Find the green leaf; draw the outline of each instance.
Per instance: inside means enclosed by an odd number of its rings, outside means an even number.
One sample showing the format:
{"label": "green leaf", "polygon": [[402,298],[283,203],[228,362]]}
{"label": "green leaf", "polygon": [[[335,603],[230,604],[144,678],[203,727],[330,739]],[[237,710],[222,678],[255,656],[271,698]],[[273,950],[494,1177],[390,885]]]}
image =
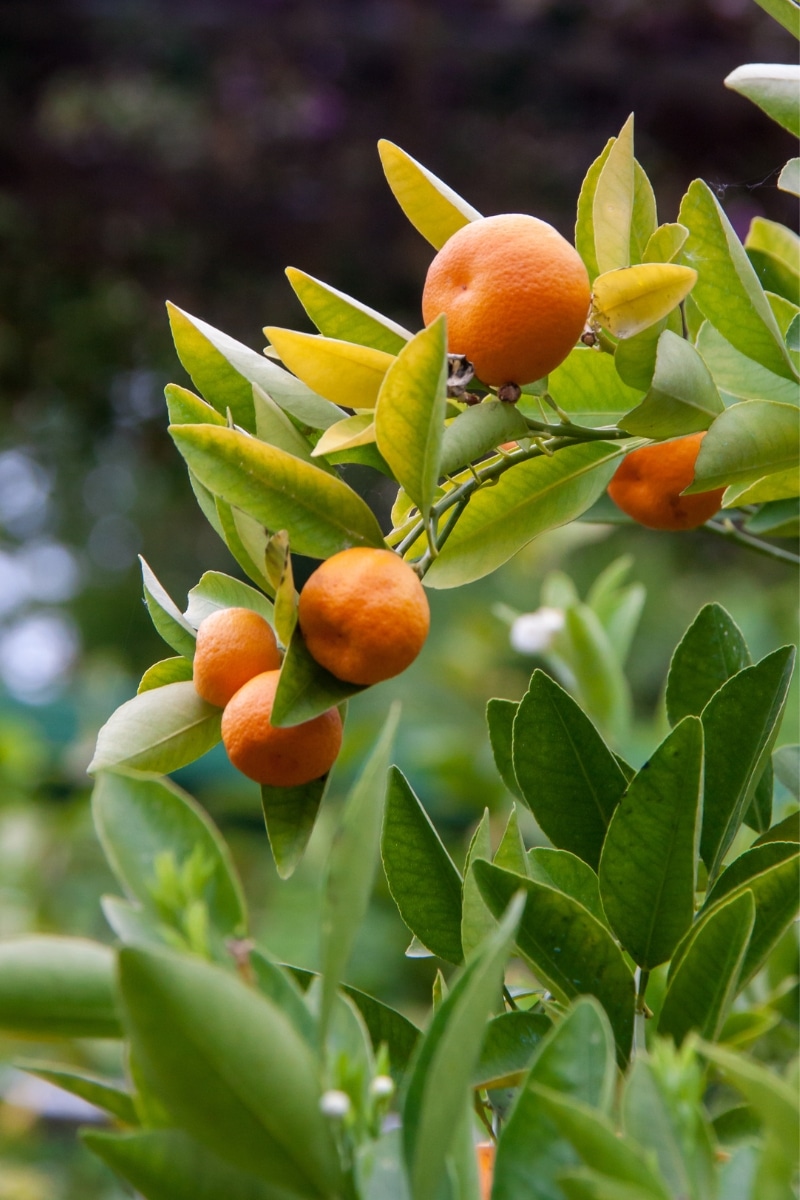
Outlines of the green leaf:
{"label": "green leaf", "polygon": [[693,299],[704,315],[736,349],[776,374],[790,380],[796,379],[796,374],[768,301],[745,251],[728,219],[708,186],[699,179],[690,185],[681,205],[679,221],[691,231],[682,253],[683,260],[698,271],[698,280],[693,293]]}
{"label": "green leaf", "polygon": [[140,1124],[131,1093],[115,1082],[65,1066],[38,1060],[15,1060],[14,1066],[40,1078],[102,1109],[127,1125],[136,1126]]}
{"label": "green leaf", "polygon": [[800,68],[794,65],[757,63],[742,65],[729,74],[724,81],[725,86],[748,98],[765,112],[770,117],[796,137],[800,137],[800,103],[798,99],[798,87],[800,83]]}
{"label": "green leaf", "polygon": [[783,1144],[796,1156],[800,1123],[800,1107],[795,1089],[777,1075],[775,1071],[720,1046],[712,1045],[705,1041],[697,1040],[697,1051],[718,1069],[728,1083],[742,1094],[770,1131],[774,1132]]}
{"label": "green leaf", "polygon": [[222,711],[199,697],[191,680],[168,684],[157,689],[143,692],[119,707],[99,731],[94,757],[87,770],[92,773],[105,769],[123,768],[160,774],[168,774],[200,757],[219,741]]}
{"label": "green leaf", "polygon": [[239,510],[233,508],[218,497],[214,497],[196,478],[189,470],[190,481],[196,495],[204,494],[209,497],[214,505],[219,532],[228,549],[245,574],[261,588],[271,594],[270,586],[263,569],[264,560],[268,538],[267,532],[263,527]]}
{"label": "green leaf", "polygon": [[154,664],[146,670],[141,679],[137,689],[137,694],[177,682],[190,681],[193,677],[193,666],[192,661],[180,656],[162,660]]}
{"label": "green leaf", "polygon": [[676,1063],[676,1074],[680,1082],[675,1087],[663,1080],[663,1067],[660,1071],[644,1056],[638,1056],[627,1078],[621,1102],[624,1132],[650,1155],[672,1196],[692,1197],[697,1200],[714,1193],[714,1163],[710,1131],[699,1105],[689,1105],[684,1098],[690,1076],[684,1062]]}
{"label": "green leaf", "polygon": [[542,671],[536,670],[532,676],[528,692],[520,703],[513,730],[515,772],[524,798],[544,832],[557,847],[570,851],[593,867],[597,866],[608,823],[625,789],[625,779],[614,758],[590,721],[571,697]]}
{"label": "green leaf", "polygon": [[528,897],[517,935],[517,944],[520,951],[530,962],[537,978],[549,988],[560,1003],[567,1003],[580,994],[594,995],[604,1007],[614,1030],[620,1064],[626,1062],[630,1051],[633,1025],[634,979],[617,945],[604,925],[576,900],[554,888],[504,870],[484,861],[477,861],[473,868],[485,901],[496,916],[502,913],[515,892],[523,888]]}
{"label": "green leaf", "polygon": [[738,399],[753,400],[769,400],[792,404],[798,404],[798,390],[796,382],[777,375],[733,347],[709,321],[703,321],[696,342],[697,348],[710,370],[718,388],[734,401]]}
{"label": "green leaf", "polygon": [[[778,188],[796,196],[800,196],[800,157],[794,157],[788,161],[782,169],[777,182]],[[794,7],[792,0],[782,0],[789,6]],[[755,0],[758,4],[763,0]]]}
{"label": "green leaf", "polygon": [[143,1076],[178,1125],[233,1165],[304,1196],[333,1197],[341,1185],[341,1173],[331,1132],[319,1109],[320,1086],[315,1056],[280,1009],[227,972],[195,959],[130,948],[120,951],[120,980],[126,1023]]}
{"label": "green leaf", "polygon": [[529,866],[526,849],[519,825],[518,813],[516,804],[512,804],[511,811],[504,831],[492,861],[503,868],[525,875],[529,874]]}
{"label": "green leaf", "polygon": [[190,624],[195,628],[199,627],[200,623],[214,612],[231,607],[243,607],[259,613],[270,625],[274,625],[274,611],[272,602],[261,592],[233,577],[217,571],[207,571],[188,593],[188,604],[185,615]]}
{"label": "green leaf", "polygon": [[630,248],[634,195],[633,119],[631,115],[609,148],[595,184],[592,205],[592,222],[594,237],[594,251],[600,273],[631,265]]}
{"label": "green leaf", "polygon": [[746,531],[753,534],[771,537],[785,537],[797,540],[800,535],[800,501],[796,498],[775,501],[765,504],[744,523]]}
{"label": "green leaf", "polygon": [[638,161],[634,159],[634,199],[630,235],[630,263],[637,264],[646,260],[645,253],[658,226],[655,194],[647,174]]}
{"label": "green leaf", "polygon": [[625,1182],[586,1168],[564,1171],[559,1177],[559,1185],[566,1200],[653,1200],[653,1192],[645,1187]]}
{"label": "green leaf", "polygon": [[617,652],[597,615],[586,604],[575,604],[566,609],[564,630],[559,639],[559,647],[576,682],[578,693],[587,712],[610,737],[618,741],[626,735],[631,720],[631,695]]}
{"label": "green leaf", "polygon": [[513,897],[495,932],[465,968],[434,1015],[430,1028],[419,1046],[412,1064],[402,1112],[404,1153],[412,1195],[416,1197],[435,1197],[446,1169],[445,1162],[479,1055],[486,1022],[501,987],[504,967],[512,944],[523,902],[522,897]]}
{"label": "green leaf", "polygon": [[461,877],[429,817],[401,772],[394,766],[390,771],[383,827],[381,850],[388,886],[404,922],[428,950],[449,962],[458,963],[462,960],[461,931]]}
{"label": "green leaf", "polygon": [[287,788],[262,785],[261,790],[262,805],[268,837],[278,873],[283,880],[289,878],[302,858],[315,823],[322,800],[327,788],[329,774],[308,783]]}
{"label": "green leaf", "polygon": [[157,898],[157,859],[165,853],[172,854],[179,874],[184,865],[199,858],[202,864],[201,886],[187,887],[192,899],[203,899],[223,952],[225,938],[244,935],[247,923],[245,900],[227,845],[203,809],[188,795],[170,781],[138,778],[103,771],[98,777],[92,797],[92,812],[96,831],[108,863],[129,897],[137,901],[155,918],[161,914]]}
{"label": "green leaf", "polygon": [[800,303],[800,239],[796,233],[785,226],[762,217],[754,217],[745,241],[745,248],[765,291],[776,293],[795,304]]}
{"label": "green leaf", "polygon": [[797,6],[793,0],[756,0],[756,3],[785,28],[797,38],[800,39],[800,14],[797,10]]}
{"label": "green leaf", "polygon": [[585,861],[568,851],[542,847],[535,847],[527,852],[528,872],[531,878],[566,894],[580,903],[601,923],[607,924],[601,901],[597,874]]}
{"label": "green leaf", "polygon": [[797,843],[791,839],[784,841],[774,839],[764,843],[753,846],[733,860],[718,878],[707,894],[704,905],[704,911],[708,910],[724,897],[734,891],[748,885],[753,878],[797,855],[798,851]]}
{"label": "green leaf", "polygon": [[[266,953],[258,949],[252,949],[247,955],[247,961],[253,973],[254,981],[260,992],[279,1008],[292,1022],[296,1030],[309,1045],[314,1048],[318,1047],[317,1022],[303,993],[303,984],[295,978],[292,968],[283,966],[269,958]],[[318,977],[309,972],[307,983]]]}
{"label": "green leaf", "polygon": [[754,666],[745,668],[727,682],[712,697],[702,714],[706,755],[703,822],[700,850],[713,881],[749,806],[759,780],[768,762],[778,731],[792,673],[795,655],[794,647],[784,647],[767,656]]}
{"label": "green leaf", "polygon": [[382,139],[377,144],[384,172],[390,187],[401,208],[411,223],[437,250],[460,228],[482,215],[428,170],[392,142]]}
{"label": "green leaf", "polygon": [[609,923],[638,966],[648,971],[668,959],[689,927],[693,919],[698,837],[703,805],[703,733],[700,719],[687,716],[668,736],[635,776],[611,817],[599,865],[600,894]]}
{"label": "green leaf", "polygon": [[578,201],[575,234],[575,246],[584,262],[591,281],[600,273],[597,260],[593,211],[597,185],[599,179],[616,139],[611,137],[607,142],[602,152],[591,164],[583,181]]}
{"label": "green leaf", "polygon": [[774,472],[794,472],[797,479],[800,466],[800,410],[796,405],[754,400],[735,404],[718,416],[702,441],[695,467],[694,481],[685,491],[689,494],[729,485],[750,484]]}
{"label": "green leaf", "polygon": [[227,424],[226,416],[219,412],[211,405],[187,389],[175,384],[169,384],[165,389],[165,396],[167,403],[170,424],[198,424],[207,423],[222,426]]}
{"label": "green leaf", "polygon": [[272,531],[287,530],[294,552],[324,558],[351,546],[382,546],[384,542],[377,520],[366,504],[348,485],[318,468],[235,430],[204,426],[181,426],[171,429],[172,437],[190,468],[204,485],[226,502],[239,508]]}
{"label": "green leaf", "polygon": [[739,484],[728,487],[723,496],[723,508],[766,503],[772,503],[788,499],[796,499],[800,493],[800,470],[795,466],[788,470],[771,473],[751,484]]}
{"label": "green leaf", "polygon": [[330,1018],[337,989],[352,951],[358,931],[365,919],[378,863],[389,764],[400,714],[399,705],[395,704],[391,709],[380,736],[347,799],[330,852],[324,889],[320,932],[321,946],[322,995],[320,1013],[320,1024],[322,1041]]}
{"label": "green leaf", "polygon": [[496,927],[497,922],[483,900],[471,868],[474,861],[478,859],[491,859],[490,819],[488,807],[484,812],[470,842],[464,866],[462,893],[461,931],[460,935],[463,954],[467,958]]}
{"label": "green leaf", "polygon": [[143,580],[144,597],[151,619],[156,630],[166,643],[179,654],[190,659],[194,658],[196,634],[194,629],[184,617],[177,606],[160,583],[143,557],[139,556]]}
{"label": "green leaf", "polygon": [[565,360],[548,376],[548,392],[573,423],[592,427],[613,426],[641,400],[641,391],[625,384],[615,368],[615,357],[580,345],[572,350]]}
{"label": "green leaf", "polygon": [[[166,1129],[152,1129],[131,1134],[115,1134],[92,1130],[82,1130],[80,1136],[87,1147],[149,1200],[237,1200],[289,1200],[289,1194],[284,1190],[233,1168],[197,1140],[178,1130]],[[314,1195],[306,1192],[302,1196]]]}
{"label": "green leaf", "polygon": [[114,990],[114,954],[108,947],[86,939],[35,935],[0,942],[0,1029],[8,1035],[40,1038],[44,1037],[117,1038],[121,1035]]}
{"label": "green leaf", "polygon": [[514,771],[512,752],[513,723],[518,709],[518,703],[503,698],[492,698],[487,703],[486,714],[490,743],[495,764],[502,780],[509,792],[519,799],[524,799]]}
{"label": "green leaf", "polygon": [[562,1171],[576,1162],[577,1158],[569,1143],[561,1137],[551,1117],[541,1102],[537,1087],[544,1085],[557,1090],[561,1095],[577,1097],[605,1112],[610,1108],[616,1076],[613,1035],[603,1009],[590,997],[582,997],[570,1008],[536,1047],[528,1075],[499,1139],[494,1176],[493,1200],[519,1200],[530,1193],[531,1181],[535,1180],[537,1200],[563,1200],[559,1182]]}
{"label": "green leaf", "polygon": [[363,686],[352,684],[338,679],[314,660],[304,642],[299,624],[294,629],[281,669],[281,674],[270,719],[274,725],[280,727],[293,726],[309,720],[364,690]]}
{"label": "green leaf", "polygon": [[641,405],[622,419],[622,427],[630,434],[658,439],[674,437],[707,429],[724,407],[712,377],[699,353],[684,339],[666,330],[659,337],[655,368],[651,387]]}
{"label": "green leaf", "polygon": [[691,291],[697,281],[697,272],[690,267],[673,263],[644,263],[605,272],[595,279],[591,317],[617,338],[631,338],[668,315]]}
{"label": "green leaf", "polygon": [[780,746],[775,752],[773,758],[775,773],[778,779],[786,789],[790,791],[796,799],[800,799],[800,744]]}
{"label": "green leaf", "polygon": [[446,319],[441,315],[429,327],[418,334],[404,347],[387,372],[379,393],[375,410],[375,427],[378,448],[400,484],[418,508],[424,520],[428,519],[439,477],[447,395]]}
{"label": "green leaf", "polygon": [[342,989],[358,1008],[363,1018],[376,1053],[383,1043],[388,1049],[391,1072],[398,1078],[403,1074],[410,1060],[420,1036],[420,1030],[406,1017],[381,1001],[349,985],[345,985]]}
{"label": "green leaf", "polygon": [[752,891],[745,890],[717,907],[707,921],[699,923],[688,942],[678,967],[671,976],[659,1018],[658,1033],[671,1035],[678,1046],[693,1029],[712,1041],[716,1039],[735,996],[745,954],[755,919],[755,904]]}
{"label": "green leaf", "polygon": [[282,410],[263,389],[254,383],[253,388],[253,399],[257,438],[307,462],[312,462],[312,447],[309,441]]}
{"label": "green leaf", "polygon": [[670,665],[666,690],[666,705],[670,724],[674,726],[687,715],[700,715],[710,699],[731,677],[750,664],[750,655],[742,633],[728,612],[720,604],[712,603],[703,607],[687,630],[673,655]]}
{"label": "green leaf", "polygon": [[672,317],[665,317],[632,337],[618,341],[614,352],[613,363],[616,373],[630,387],[645,393],[651,386],[655,369],[658,344],[660,336],[669,326]]}
{"label": "green leaf", "polygon": [[528,1069],[533,1055],[543,1038],[552,1028],[552,1021],[546,1015],[512,1010],[494,1018],[487,1026],[478,1062],[473,1073],[472,1088],[495,1088],[517,1086]]}
{"label": "green leaf", "polygon": [[294,584],[294,576],[288,536],[286,531],[280,531],[269,538],[265,558],[265,571],[275,591],[274,606],[274,625],[278,641],[283,646],[288,646],[297,624],[299,597]]}
{"label": "green leaf", "polygon": [[442,439],[440,475],[447,476],[476,461],[504,442],[518,440],[530,436],[530,431],[517,405],[491,399],[467,408],[446,425]]}
{"label": "green leaf", "polygon": [[[300,379],[334,405],[368,410],[374,407],[384,377],[395,357],[383,351],[345,341],[269,326],[263,331],[286,366]],[[346,415],[339,411],[338,418]]]}
{"label": "green leaf", "polygon": [[688,229],[676,222],[661,224],[651,235],[646,245],[642,260],[644,262],[667,263],[672,261],[678,256],[688,236]]}
{"label": "green leaf", "polygon": [[521,462],[505,472],[494,486],[475,491],[451,535],[426,575],[426,584],[435,588],[450,588],[481,578],[496,569],[539,534],[573,520],[589,507],[604,490],[613,474],[621,451],[618,446],[599,441],[564,447],[551,457],[544,456]]}
{"label": "green leaf", "polygon": [[309,317],[324,336],[366,346],[392,354],[397,354],[412,335],[400,325],[342,292],[302,271],[289,267],[284,272]]}
{"label": "green leaf", "polygon": [[391,1128],[376,1139],[365,1142],[359,1149],[356,1168],[360,1189],[358,1193],[360,1200],[411,1200],[402,1156],[402,1129]]}
{"label": "green leaf", "polygon": [[753,842],[753,848],[773,842],[800,842],[800,810],[796,810],[783,820],[770,828]]}

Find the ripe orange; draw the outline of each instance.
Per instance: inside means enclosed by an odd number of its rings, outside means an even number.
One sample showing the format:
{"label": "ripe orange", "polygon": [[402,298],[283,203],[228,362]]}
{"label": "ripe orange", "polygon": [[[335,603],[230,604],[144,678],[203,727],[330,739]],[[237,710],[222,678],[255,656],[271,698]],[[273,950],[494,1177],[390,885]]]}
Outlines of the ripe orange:
{"label": "ripe orange", "polygon": [[356,684],[371,685],[398,674],[410,665],[421,649],[429,630],[430,616],[427,598],[417,575],[397,554],[388,549],[353,548],[335,554],[313,572],[300,593],[298,619],[307,648],[315,660],[338,678]]}
{"label": "ripe orange", "polygon": [[490,385],[525,384],[545,376],[563,361],[580,337],[589,312],[591,293],[586,269],[575,248],[549,224],[529,215],[505,214],[472,221],[451,236],[432,261],[425,282],[422,304],[424,323],[428,325],[441,313],[447,314],[448,352],[464,355],[471,361],[480,380]]}
{"label": "ripe orange", "polygon": [[495,1143],[491,1141],[478,1142],[475,1147],[477,1156],[479,1179],[481,1194],[481,1200],[490,1200],[493,1181],[494,1166],[496,1151]]}
{"label": "ripe orange", "polygon": [[264,617],[248,608],[233,607],[218,610],[204,619],[199,626],[193,668],[193,679],[198,695],[212,704],[223,708],[244,683],[261,672],[277,669],[282,661],[273,630]]}
{"label": "ripe orange", "polygon": [[701,526],[720,509],[724,488],[690,495],[680,493],[693,482],[695,465],[704,431],[670,441],[650,444],[632,452],[621,463],[608,487],[608,493],[621,510],[645,527],[662,530],[689,530]]}
{"label": "ripe orange", "polygon": [[342,743],[342,721],[337,709],[333,708],[307,722],[287,728],[274,727],[271,723],[272,708],[280,674],[277,669],[257,674],[240,688],[225,708],[222,719],[222,739],[231,763],[252,780],[261,784],[279,787],[293,787],[309,782],[327,773],[337,758]]}

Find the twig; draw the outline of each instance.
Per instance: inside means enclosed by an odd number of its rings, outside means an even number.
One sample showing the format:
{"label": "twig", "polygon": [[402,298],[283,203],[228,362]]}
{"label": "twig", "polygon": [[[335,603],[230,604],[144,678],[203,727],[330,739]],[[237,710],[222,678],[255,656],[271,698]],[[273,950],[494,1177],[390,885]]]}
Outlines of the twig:
{"label": "twig", "polygon": [[800,556],[747,534],[736,527],[730,518],[725,518],[721,521],[710,520],[706,523],[705,528],[714,533],[728,540],[747,547],[772,559],[794,565],[800,565]]}

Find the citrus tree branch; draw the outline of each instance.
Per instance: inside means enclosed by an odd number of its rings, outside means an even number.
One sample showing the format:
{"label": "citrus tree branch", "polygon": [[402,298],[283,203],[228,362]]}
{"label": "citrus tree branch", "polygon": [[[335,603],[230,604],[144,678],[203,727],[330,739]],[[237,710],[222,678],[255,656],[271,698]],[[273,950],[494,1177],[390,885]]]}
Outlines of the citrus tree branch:
{"label": "citrus tree branch", "polygon": [[775,560],[794,565],[800,564],[800,556],[792,552],[773,545],[746,533],[738,528],[728,516],[720,520],[709,520],[704,528],[728,540],[751,549]]}

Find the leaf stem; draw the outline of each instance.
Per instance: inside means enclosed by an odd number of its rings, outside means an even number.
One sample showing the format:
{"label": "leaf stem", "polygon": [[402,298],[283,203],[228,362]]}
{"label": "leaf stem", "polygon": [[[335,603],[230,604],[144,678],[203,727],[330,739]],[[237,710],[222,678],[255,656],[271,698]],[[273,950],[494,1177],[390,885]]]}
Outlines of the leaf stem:
{"label": "leaf stem", "polygon": [[645,997],[650,975],[650,971],[640,967],[638,975],[638,983],[635,1001],[634,1032],[634,1051],[644,1053],[646,1049],[645,1020],[648,1014],[648,1010],[645,1001]]}
{"label": "leaf stem", "polygon": [[504,999],[510,1010],[515,1011],[519,1008],[518,1007],[514,999],[507,986],[504,983],[502,991]]}
{"label": "leaf stem", "polygon": [[726,517],[720,521],[712,520],[707,522],[705,528],[714,533],[728,540],[751,549],[775,560],[794,565],[800,564],[800,556],[747,534],[736,526],[731,519]]}

